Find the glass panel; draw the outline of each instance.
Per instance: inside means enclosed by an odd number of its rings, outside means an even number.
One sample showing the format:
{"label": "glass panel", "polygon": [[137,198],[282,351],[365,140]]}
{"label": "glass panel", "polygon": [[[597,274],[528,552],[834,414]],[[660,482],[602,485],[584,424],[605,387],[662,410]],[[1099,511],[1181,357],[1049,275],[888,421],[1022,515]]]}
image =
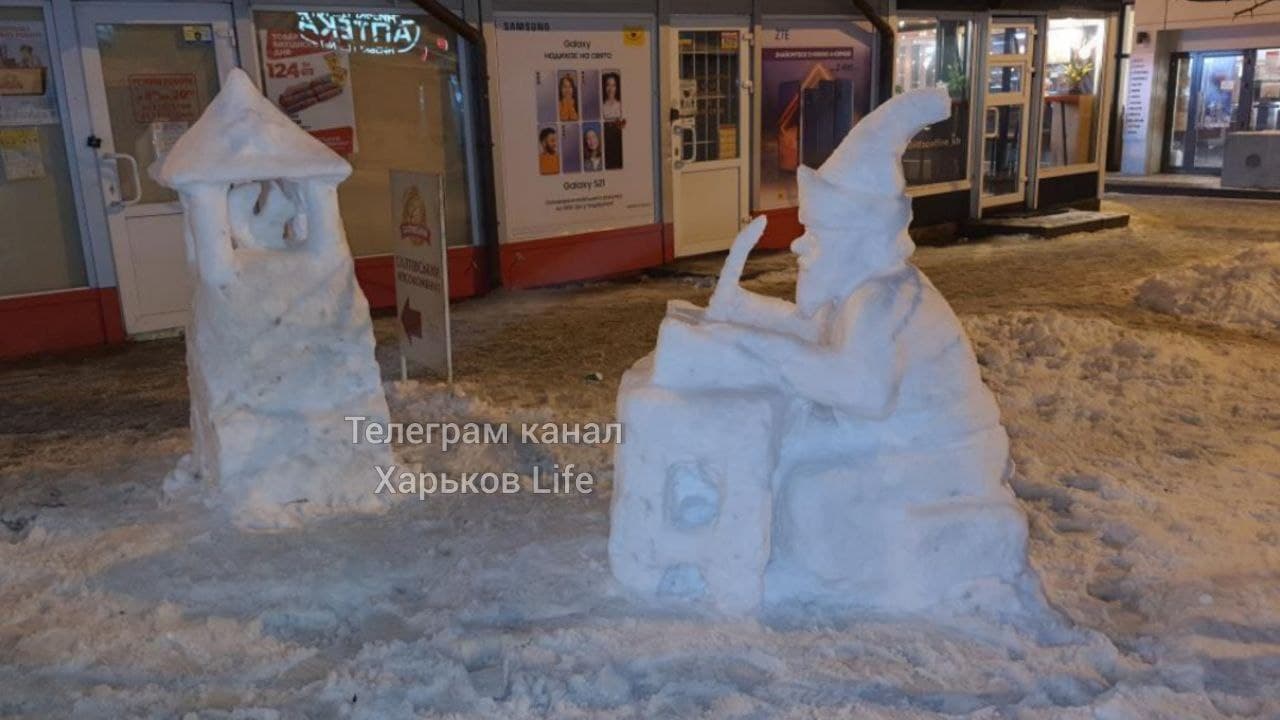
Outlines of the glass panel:
{"label": "glass panel", "polygon": [[[142,204],[177,201],[176,192],[157,184],[146,170],[161,157],[176,138],[197,118],[219,90],[219,77],[211,27],[206,25],[146,24],[97,24],[97,36],[115,152],[130,154],[138,161]],[[133,172],[123,168],[120,174],[121,196],[132,197],[135,193]]]}
{"label": "glass panel", "polygon": [[1006,65],[1004,66],[996,66],[989,68],[987,89],[988,93],[1020,93],[1022,89],[1023,73],[1024,65]]}
{"label": "glass panel", "polygon": [[58,114],[56,78],[51,68],[46,26],[40,8],[0,7],[0,84],[6,88],[0,99],[0,215],[5,221],[0,224],[0,296],[81,287],[88,284],[61,119]]}
{"label": "glass panel", "polygon": [[1025,55],[1028,51],[1028,28],[1024,26],[992,26],[989,48],[989,55]]}
{"label": "glass panel", "polygon": [[1049,20],[1046,53],[1041,145],[1041,165],[1046,167],[1095,162],[1097,158],[1098,128],[1100,117],[1102,83],[1100,79],[1106,35],[1106,21],[1102,19],[1053,18]]}
{"label": "glass panel", "polygon": [[1173,71],[1175,79],[1170,136],[1168,151],[1168,165],[1172,168],[1181,168],[1186,161],[1191,91],[1191,57],[1184,56],[1175,58]]}
{"label": "glass panel", "polygon": [[736,31],[707,30],[703,31],[679,31],[681,116],[692,126],[693,162],[735,158],[739,156],[738,137],[738,92],[740,33]]}
{"label": "glass panel", "polygon": [[967,21],[921,18],[899,20],[896,47],[895,76],[895,94],[923,87],[945,84],[951,96],[952,109],[950,118],[930,126],[914,137],[903,156],[903,171],[909,185],[919,185],[962,180],[968,176],[968,146],[970,26]]}
{"label": "glass panel", "polygon": [[1240,93],[1243,68],[1243,54],[1225,56],[1206,56],[1202,58],[1198,104],[1195,120],[1195,152],[1194,163],[1197,168],[1221,168],[1226,135],[1232,128]]}
{"label": "glass panel", "polygon": [[[339,203],[352,251],[357,256],[391,253],[394,237],[389,170],[442,173],[445,196],[444,226],[448,246],[472,244],[462,77],[459,72],[459,40],[453,32],[427,15],[271,11],[255,13],[267,95],[303,126],[347,158],[354,168],[353,175],[338,187]],[[298,101],[305,91],[296,87],[318,80],[327,83],[325,92]],[[374,29],[348,38],[323,34],[335,28],[365,27]],[[557,136],[555,116],[546,127],[552,145],[570,142]]]}
{"label": "glass panel", "polygon": [[1280,48],[1257,50],[1252,93],[1252,106],[1248,125],[1251,130],[1273,130],[1280,129]]}
{"label": "glass panel", "polygon": [[984,137],[984,165],[983,194],[988,196],[1005,195],[1018,192],[1020,188],[1021,162],[1021,131],[1023,107],[1018,104],[988,108],[985,120]]}

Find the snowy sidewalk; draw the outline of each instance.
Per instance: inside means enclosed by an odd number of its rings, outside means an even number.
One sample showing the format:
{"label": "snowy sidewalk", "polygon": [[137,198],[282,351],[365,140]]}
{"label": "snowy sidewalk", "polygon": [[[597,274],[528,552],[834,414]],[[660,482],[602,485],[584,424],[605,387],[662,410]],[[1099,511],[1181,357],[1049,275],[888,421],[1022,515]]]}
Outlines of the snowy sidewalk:
{"label": "snowy sidewalk", "polygon": [[[610,448],[590,446],[477,445],[439,457],[426,447],[403,448],[404,458],[455,471],[576,464],[602,482],[589,496],[466,496],[407,500],[384,519],[331,522],[297,534],[243,535],[209,524],[196,507],[159,505],[159,481],[188,444],[181,341],[159,341],[86,356],[0,365],[0,536],[0,711],[0,717],[368,717],[918,717],[1149,718],[1280,717],[1280,375],[1280,337],[1240,313],[1162,314],[1134,301],[1141,283],[1155,275],[1176,283],[1194,263],[1221,264],[1276,237],[1280,204],[1128,196],[1107,205],[1133,214],[1131,227],[1046,241],[1010,240],[919,251],[915,260],[959,312],[1003,410],[1019,472],[1013,486],[1031,517],[1031,555],[1052,601],[1077,628],[1073,634],[962,618],[947,626],[870,617],[817,621],[798,615],[728,623],[636,607],[612,583],[605,560]],[[706,301],[716,263],[692,261],[645,279],[496,295],[457,305],[454,322],[459,395],[418,383],[392,385],[392,412],[399,421],[609,421],[619,375],[652,344],[667,299]],[[753,260],[748,288],[782,294],[794,283],[788,254]],[[384,378],[394,378],[393,326],[377,323]],[[1243,275],[1229,270],[1195,275],[1229,285]],[[1196,286],[1194,296],[1229,303],[1231,297]]]}

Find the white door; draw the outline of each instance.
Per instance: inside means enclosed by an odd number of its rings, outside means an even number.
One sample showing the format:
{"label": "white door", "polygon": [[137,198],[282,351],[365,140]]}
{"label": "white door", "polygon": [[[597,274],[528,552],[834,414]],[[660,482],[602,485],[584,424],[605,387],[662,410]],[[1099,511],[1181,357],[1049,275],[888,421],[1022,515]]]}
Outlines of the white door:
{"label": "white door", "polygon": [[670,54],[668,76],[673,95],[670,114],[672,195],[675,256],[687,256],[728,249],[741,226],[749,221],[749,141],[747,120],[750,116],[749,77],[749,52],[746,19],[740,24],[710,24],[700,27],[689,23],[668,29]]}
{"label": "white door", "polygon": [[1026,196],[1027,164],[1027,133],[1031,94],[1035,83],[1033,77],[1033,45],[1035,41],[1035,25],[1033,21],[1015,21],[993,20],[989,28],[985,78],[981,78],[984,90],[983,161],[981,206],[986,207],[1024,201]]}
{"label": "white door", "polygon": [[235,65],[231,5],[172,3],[86,3],[76,5],[77,25],[84,63],[93,134],[79,149],[94,156],[99,170],[126,328],[130,336],[184,325],[189,310],[190,284],[186,265],[182,211],[176,193],[154,182],[148,171],[217,94],[222,77]]}

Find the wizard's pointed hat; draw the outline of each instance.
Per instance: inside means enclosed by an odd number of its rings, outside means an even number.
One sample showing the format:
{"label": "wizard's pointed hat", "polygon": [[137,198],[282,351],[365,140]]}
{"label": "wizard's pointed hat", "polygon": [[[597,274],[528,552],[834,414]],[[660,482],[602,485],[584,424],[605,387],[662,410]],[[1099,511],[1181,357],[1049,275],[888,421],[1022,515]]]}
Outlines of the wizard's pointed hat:
{"label": "wizard's pointed hat", "polygon": [[854,224],[867,210],[867,203],[902,199],[907,185],[901,167],[901,157],[911,139],[924,127],[949,117],[951,110],[950,97],[944,88],[914,90],[897,96],[883,104],[856,125],[817,171],[801,166],[797,172],[800,200],[800,219],[803,224],[824,227],[842,227]]}

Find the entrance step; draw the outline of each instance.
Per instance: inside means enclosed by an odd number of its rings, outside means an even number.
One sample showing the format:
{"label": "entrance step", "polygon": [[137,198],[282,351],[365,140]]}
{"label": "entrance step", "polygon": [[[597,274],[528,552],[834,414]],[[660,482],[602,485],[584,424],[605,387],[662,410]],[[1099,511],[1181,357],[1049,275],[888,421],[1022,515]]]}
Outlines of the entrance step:
{"label": "entrance step", "polygon": [[1128,213],[1077,210],[1073,209],[1055,213],[1020,216],[998,216],[969,221],[963,225],[962,233],[969,237],[976,238],[1002,234],[1025,234],[1046,238],[1081,232],[1091,232],[1112,228],[1128,226],[1130,217]]}

